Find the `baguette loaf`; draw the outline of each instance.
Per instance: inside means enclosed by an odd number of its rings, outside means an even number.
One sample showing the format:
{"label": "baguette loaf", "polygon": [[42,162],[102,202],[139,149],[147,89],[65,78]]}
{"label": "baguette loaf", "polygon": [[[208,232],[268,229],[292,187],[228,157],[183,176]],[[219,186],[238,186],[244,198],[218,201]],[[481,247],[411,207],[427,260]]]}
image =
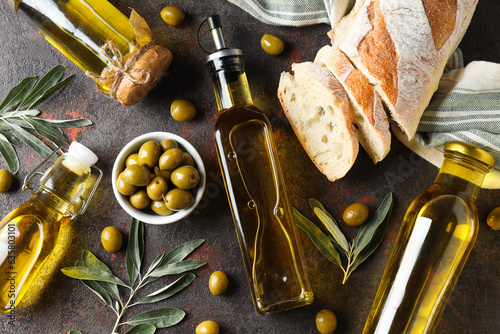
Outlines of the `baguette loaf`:
{"label": "baguette loaf", "polygon": [[338,47],[369,80],[381,97],[392,116],[410,141],[414,136],[421,116],[437,87],[447,61],[460,42],[469,24],[478,0],[365,0],[357,2],[351,13],[343,18],[329,33],[333,45]]}
{"label": "baguette loaf", "polygon": [[359,146],[353,123],[354,115],[349,103],[347,95],[339,82],[327,68],[310,62],[292,64],[293,75],[284,71],[281,75],[278,90],[278,96],[284,111],[296,135],[307,153],[316,166],[330,181],[334,181],[344,176],[352,166],[356,158]]}
{"label": "baguette loaf", "polygon": [[327,67],[341,83],[349,96],[355,114],[354,123],[359,141],[374,163],[383,160],[390,150],[391,138],[387,116],[380,99],[365,76],[351,64],[351,62],[336,47],[326,46],[318,51],[314,62]]}

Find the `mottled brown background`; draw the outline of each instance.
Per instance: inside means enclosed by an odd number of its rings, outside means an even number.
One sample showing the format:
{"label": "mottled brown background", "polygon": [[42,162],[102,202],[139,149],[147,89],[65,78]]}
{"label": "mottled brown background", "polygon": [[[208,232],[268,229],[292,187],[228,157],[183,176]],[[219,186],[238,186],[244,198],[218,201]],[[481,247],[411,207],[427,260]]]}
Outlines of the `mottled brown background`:
{"label": "mottled brown background", "polygon": [[[299,28],[266,26],[227,1],[140,1],[110,0],[115,5],[128,14],[128,7],[134,7],[149,23],[158,41],[173,51],[174,59],[168,74],[150,95],[136,106],[124,107],[96,91],[93,81],[50,45],[30,26],[15,16],[4,0],[0,4],[0,97],[26,76],[41,75],[57,64],[67,65],[66,74],[76,74],[74,80],[64,91],[39,107],[45,116],[63,119],[86,116],[95,124],[84,129],[71,129],[65,132],[70,139],[79,141],[91,148],[100,158],[98,165],[104,170],[105,177],[89,210],[67,233],[71,238],[71,246],[46,284],[39,298],[31,297],[16,311],[15,326],[8,326],[6,316],[0,317],[0,333],[65,333],[74,328],[86,333],[110,333],[115,316],[100,300],[78,281],[65,276],[57,269],[72,265],[84,249],[90,250],[111,267],[118,276],[125,280],[124,251],[114,255],[106,253],[100,245],[100,231],[108,225],[117,226],[127,237],[131,218],[118,206],[113,196],[110,177],[113,161],[122,147],[133,138],[149,131],[167,131],[181,135],[194,144],[201,154],[208,172],[207,191],[199,211],[183,221],[169,226],[146,226],[146,248],[145,261],[148,265],[160,251],[167,251],[184,242],[200,237],[207,240],[191,257],[206,261],[207,265],[195,271],[197,278],[185,291],[157,305],[163,307],[174,306],[186,311],[187,315],[179,325],[157,333],[193,333],[197,324],[206,319],[217,320],[223,333],[315,333],[314,317],[321,308],[329,308],[336,313],[339,323],[337,333],[361,333],[404,213],[413,198],[433,182],[438,169],[411,152],[394,138],[391,151],[383,162],[374,166],[362,149],[354,166],[347,176],[334,183],[328,182],[311,163],[288,125],[277,100],[276,93],[280,72],[288,70],[293,62],[312,61],[317,50],[328,42],[326,25]],[[341,285],[341,271],[318,253],[307,236],[301,231],[315,297],[314,303],[306,307],[264,317],[257,316],[253,310],[238,245],[215,154],[212,131],[217,115],[211,84],[204,67],[205,56],[196,43],[196,31],[203,19],[214,13],[221,14],[227,45],[243,49],[255,104],[261,107],[272,121],[283,170],[293,205],[309,216],[306,199],[313,197],[323,202],[332,215],[339,218],[345,206],[356,201],[366,202],[373,211],[389,191],[394,193],[395,205],[386,235],[378,251],[356,270],[347,285]],[[478,239],[445,311],[437,332],[441,334],[476,333],[498,333],[500,329],[498,310],[500,298],[500,232],[494,232],[485,223],[486,214],[500,203],[500,192],[483,190],[477,199],[481,224]],[[499,21],[500,3],[496,0],[481,0],[461,46],[467,63],[473,60],[500,61]],[[11,191],[0,195],[0,213],[2,217],[29,198],[29,194],[20,191],[22,180],[42,159],[24,143],[18,150],[22,165]],[[172,119],[169,114],[170,103],[177,98],[190,99],[199,111],[194,121],[183,124]],[[274,33],[285,40],[286,48],[282,55],[273,58],[260,49],[260,38],[265,33]],[[207,284],[210,274],[216,270],[224,270],[231,280],[228,292],[220,297],[211,296]],[[178,28],[167,26],[158,15],[165,5],[180,6],[188,14],[185,22]],[[172,277],[156,282],[156,287],[172,281]],[[151,307],[132,309],[129,316]],[[352,238],[357,231],[342,228]],[[6,168],[6,162],[0,158],[0,168]]]}

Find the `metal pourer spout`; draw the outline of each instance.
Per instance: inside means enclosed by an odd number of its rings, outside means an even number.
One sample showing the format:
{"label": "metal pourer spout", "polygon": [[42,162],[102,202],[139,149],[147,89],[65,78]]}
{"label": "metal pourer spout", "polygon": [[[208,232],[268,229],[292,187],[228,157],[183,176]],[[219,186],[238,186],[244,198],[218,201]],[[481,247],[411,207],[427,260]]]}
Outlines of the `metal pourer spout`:
{"label": "metal pourer spout", "polygon": [[225,49],[226,47],[222,32],[222,26],[220,21],[220,17],[218,15],[214,15],[207,18],[207,21],[217,50]]}

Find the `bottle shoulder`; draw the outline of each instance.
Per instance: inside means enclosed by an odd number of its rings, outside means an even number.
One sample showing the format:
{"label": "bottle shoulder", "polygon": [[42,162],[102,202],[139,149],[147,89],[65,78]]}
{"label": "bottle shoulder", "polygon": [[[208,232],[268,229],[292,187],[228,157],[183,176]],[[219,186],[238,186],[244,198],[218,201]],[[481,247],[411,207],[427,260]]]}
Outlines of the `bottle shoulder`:
{"label": "bottle shoulder", "polygon": [[215,131],[225,131],[230,130],[236,125],[249,121],[254,120],[258,120],[263,122],[270,126],[270,122],[264,113],[260,109],[253,105],[249,105],[245,106],[241,106],[235,107],[228,109],[222,111],[218,117],[215,126]]}

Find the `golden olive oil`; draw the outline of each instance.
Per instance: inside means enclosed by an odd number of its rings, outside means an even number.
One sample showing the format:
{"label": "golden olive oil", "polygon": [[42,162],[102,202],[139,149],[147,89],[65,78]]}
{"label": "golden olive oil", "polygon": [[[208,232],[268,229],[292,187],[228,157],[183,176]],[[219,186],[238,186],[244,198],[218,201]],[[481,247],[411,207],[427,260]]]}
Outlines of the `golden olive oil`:
{"label": "golden olive oil", "polygon": [[0,221],[0,312],[5,313],[12,311],[19,303],[35,278],[51,259],[55,261],[62,256],[51,257],[53,251],[57,245],[61,225],[69,222],[70,218],[68,211],[79,199],[84,190],[84,185],[90,174],[90,170],[86,167],[64,155],[41,177],[41,187],[26,203],[15,209]]}
{"label": "golden olive oil", "polygon": [[313,302],[313,295],[307,276],[305,263],[290,204],[279,163],[270,122],[264,114],[253,105],[249,88],[243,65],[242,52],[237,49],[228,49],[224,47],[218,17],[208,18],[219,51],[208,56],[207,65],[211,75],[217,103],[220,113],[215,126],[215,139],[218,157],[234,221],[253,302],[256,312],[260,315],[284,310],[309,304]]}
{"label": "golden olive oil", "polygon": [[137,36],[129,23],[129,19],[121,12],[106,0],[13,0],[18,14],[27,17],[27,21],[33,24],[38,31],[56,48],[83,70],[99,75],[109,63],[101,53],[101,47],[111,40],[119,48],[123,56],[136,51],[133,41]]}
{"label": "golden olive oil", "polygon": [[217,121],[215,128],[216,143],[220,164],[224,172],[224,179],[227,193],[231,203],[231,208],[254,302],[258,313],[268,313],[308,304],[313,299],[300,252],[301,248],[294,224],[293,215],[277,160],[270,124],[260,110],[253,106],[231,108],[222,112]]}
{"label": "golden olive oil", "polygon": [[462,143],[452,143],[446,146],[445,160],[439,172],[434,185],[414,200],[408,209],[404,219],[365,326],[363,333],[393,334],[408,333],[433,333],[477,237],[478,221],[475,201],[485,175],[494,164],[494,159],[486,152]]}

